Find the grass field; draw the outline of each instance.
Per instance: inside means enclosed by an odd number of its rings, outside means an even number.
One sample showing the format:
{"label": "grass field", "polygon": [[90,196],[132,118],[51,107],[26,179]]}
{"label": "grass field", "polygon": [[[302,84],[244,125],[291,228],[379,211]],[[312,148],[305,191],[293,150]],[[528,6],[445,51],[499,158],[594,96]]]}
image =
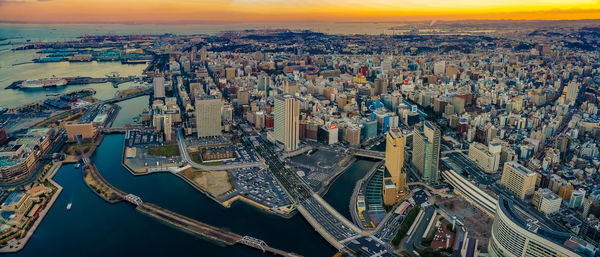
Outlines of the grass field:
{"label": "grass field", "polygon": [[168,144],[168,145],[148,147],[148,153],[149,155],[160,156],[170,157],[177,156],[181,153],[179,153],[178,145],[176,144]]}

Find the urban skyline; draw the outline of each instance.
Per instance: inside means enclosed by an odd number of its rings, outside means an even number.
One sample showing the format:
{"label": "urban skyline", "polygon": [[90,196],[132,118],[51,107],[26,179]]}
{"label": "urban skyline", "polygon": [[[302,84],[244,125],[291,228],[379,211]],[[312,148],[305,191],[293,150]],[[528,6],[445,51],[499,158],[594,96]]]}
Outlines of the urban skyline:
{"label": "urban skyline", "polygon": [[598,19],[600,12],[600,3],[596,0],[584,0],[562,1],[555,0],[499,1],[460,0],[451,2],[438,0],[418,1],[410,0],[392,1],[373,0],[363,1],[325,1],[309,0],[298,2],[271,0],[251,0],[171,1],[162,0],[156,1],[129,1],[125,3],[112,0],[95,0],[91,1],[63,0],[40,1],[30,0],[0,0],[0,13],[3,21],[32,23],[39,22],[46,23],[59,22],[73,23],[82,22],[107,23],[124,22],[142,23],[149,22],[177,23],[196,22],[254,22],[259,21],[271,23],[314,21],[376,21],[455,20],[496,20],[500,19],[519,20],[561,20]]}
{"label": "urban skyline", "polygon": [[227,256],[442,257],[597,256],[600,252],[600,6],[599,0],[459,1],[428,0],[304,1],[259,0],[149,1],[0,0],[0,201],[0,253],[15,256]]}

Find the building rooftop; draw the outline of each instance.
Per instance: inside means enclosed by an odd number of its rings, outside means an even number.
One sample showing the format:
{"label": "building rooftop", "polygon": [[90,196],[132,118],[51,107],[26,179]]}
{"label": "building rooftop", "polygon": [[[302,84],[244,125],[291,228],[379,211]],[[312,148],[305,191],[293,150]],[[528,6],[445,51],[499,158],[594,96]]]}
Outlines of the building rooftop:
{"label": "building rooftop", "polygon": [[20,201],[20,199],[26,194],[23,192],[12,192],[7,198],[2,205],[5,206],[11,205],[16,203]]}
{"label": "building rooftop", "polygon": [[[522,228],[554,243],[570,249],[582,256],[593,256],[584,252],[580,252],[567,245],[568,242],[575,242],[571,239],[576,239],[569,233],[552,230],[549,228],[542,225],[536,220],[532,218],[524,211],[516,208],[511,200],[500,195],[498,202],[499,206],[503,213],[507,215],[510,220]],[[580,240],[578,240],[586,244],[583,248],[587,247],[587,242]]]}
{"label": "building rooftop", "polygon": [[536,173],[526,168],[517,162],[513,161],[511,162],[507,162],[508,166],[509,165],[518,171],[527,176],[534,176]]}

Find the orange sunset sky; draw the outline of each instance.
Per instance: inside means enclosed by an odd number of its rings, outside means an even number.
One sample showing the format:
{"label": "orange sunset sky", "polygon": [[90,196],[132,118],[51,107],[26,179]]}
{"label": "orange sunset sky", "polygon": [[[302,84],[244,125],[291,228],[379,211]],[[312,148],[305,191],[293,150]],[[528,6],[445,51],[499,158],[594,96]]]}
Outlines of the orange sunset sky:
{"label": "orange sunset sky", "polygon": [[329,0],[0,0],[0,20],[16,22],[161,22],[206,21],[257,21],[266,22],[289,21],[392,21],[437,19],[442,20],[487,19],[600,19],[600,0],[341,0],[337,1]]}

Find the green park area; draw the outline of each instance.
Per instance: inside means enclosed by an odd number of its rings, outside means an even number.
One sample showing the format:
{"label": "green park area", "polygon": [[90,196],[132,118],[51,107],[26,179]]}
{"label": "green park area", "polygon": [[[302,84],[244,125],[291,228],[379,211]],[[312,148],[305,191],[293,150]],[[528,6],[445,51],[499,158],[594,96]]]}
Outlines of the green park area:
{"label": "green park area", "polygon": [[169,145],[156,146],[148,147],[148,154],[151,155],[157,156],[172,157],[177,156],[181,153],[179,153],[179,149],[177,144],[167,144]]}

